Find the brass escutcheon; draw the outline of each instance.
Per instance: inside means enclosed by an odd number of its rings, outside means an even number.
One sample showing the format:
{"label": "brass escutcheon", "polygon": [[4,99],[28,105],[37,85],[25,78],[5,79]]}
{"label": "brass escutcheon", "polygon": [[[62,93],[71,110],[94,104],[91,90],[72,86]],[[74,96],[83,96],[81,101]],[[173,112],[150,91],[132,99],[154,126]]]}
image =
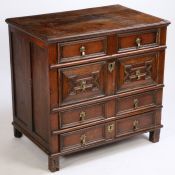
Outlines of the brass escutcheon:
{"label": "brass escutcheon", "polygon": [[109,72],[112,72],[114,69],[115,65],[115,61],[113,62],[108,64],[108,68]]}
{"label": "brass escutcheon", "polygon": [[109,124],[107,128],[108,132],[110,132],[111,133],[114,129],[114,124],[110,124],[110,126]]}
{"label": "brass escutcheon", "polygon": [[86,49],[85,46],[81,46],[80,49],[81,56],[85,56],[87,54],[85,53]]}

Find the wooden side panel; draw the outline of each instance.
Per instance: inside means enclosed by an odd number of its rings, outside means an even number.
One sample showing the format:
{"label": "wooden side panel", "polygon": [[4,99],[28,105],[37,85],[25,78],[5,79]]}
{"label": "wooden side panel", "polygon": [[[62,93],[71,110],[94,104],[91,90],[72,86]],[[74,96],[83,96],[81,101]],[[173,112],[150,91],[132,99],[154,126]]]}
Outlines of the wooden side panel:
{"label": "wooden side panel", "polygon": [[41,48],[34,44],[32,44],[31,47],[31,51],[32,73],[32,77],[33,105],[33,126],[34,132],[47,142],[48,142],[48,124],[49,106],[49,94],[48,75],[48,61],[46,56],[47,52],[45,49]]}
{"label": "wooden side panel", "polygon": [[14,109],[14,118],[16,118],[27,127],[30,128],[32,127],[32,122],[31,118],[32,114],[32,109],[31,88],[31,72],[30,67],[31,69],[30,60],[30,47],[29,42],[22,37],[18,34],[16,33],[10,32],[11,36],[11,59],[12,71],[13,89],[13,93],[14,99],[13,97]]}

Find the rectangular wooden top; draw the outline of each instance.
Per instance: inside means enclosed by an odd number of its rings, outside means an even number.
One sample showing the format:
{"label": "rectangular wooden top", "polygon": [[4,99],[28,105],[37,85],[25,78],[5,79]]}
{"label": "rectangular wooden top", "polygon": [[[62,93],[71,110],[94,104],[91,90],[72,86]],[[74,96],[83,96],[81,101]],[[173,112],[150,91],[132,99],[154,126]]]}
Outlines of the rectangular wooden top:
{"label": "rectangular wooden top", "polygon": [[61,41],[75,37],[79,38],[85,37],[89,35],[96,35],[114,32],[120,32],[126,30],[130,30],[140,28],[147,28],[155,26],[164,26],[169,24],[169,22],[165,20],[131,9],[125,7],[120,5],[113,5],[111,6],[107,6],[80,10],[63,12],[57,13],[46,14],[31,16],[12,18],[6,19],[7,23],[14,26],[23,31],[37,38],[46,42],[52,42]]}

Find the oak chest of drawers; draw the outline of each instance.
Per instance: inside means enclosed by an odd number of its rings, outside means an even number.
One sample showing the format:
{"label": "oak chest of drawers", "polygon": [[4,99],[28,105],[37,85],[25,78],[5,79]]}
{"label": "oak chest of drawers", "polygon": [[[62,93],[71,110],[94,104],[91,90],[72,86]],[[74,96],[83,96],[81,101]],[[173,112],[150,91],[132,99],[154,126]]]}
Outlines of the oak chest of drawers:
{"label": "oak chest of drawers", "polygon": [[20,137],[24,134],[48,154],[49,160],[49,170],[54,171],[59,170],[59,156],[109,143],[142,133],[150,132],[150,141],[155,142],[159,142],[160,128],[162,127],[161,120],[162,97],[164,66],[166,43],[166,29],[169,23],[168,21],[155,17],[118,5],[109,6],[75,11],[7,19],[6,21],[9,25],[13,100],[13,116],[14,133],[15,137]]}

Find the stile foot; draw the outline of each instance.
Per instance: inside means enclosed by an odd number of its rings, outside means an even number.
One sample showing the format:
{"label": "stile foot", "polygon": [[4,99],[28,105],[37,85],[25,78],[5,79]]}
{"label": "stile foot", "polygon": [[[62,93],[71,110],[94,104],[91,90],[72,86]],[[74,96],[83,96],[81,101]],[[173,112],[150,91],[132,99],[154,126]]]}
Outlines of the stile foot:
{"label": "stile foot", "polygon": [[54,172],[59,171],[59,156],[49,156],[48,159],[48,167],[51,172]]}
{"label": "stile foot", "polygon": [[14,137],[19,138],[21,138],[23,134],[18,130],[14,127]]}
{"label": "stile foot", "polygon": [[160,134],[160,129],[156,129],[156,130],[150,132],[149,140],[154,143],[159,142]]}

